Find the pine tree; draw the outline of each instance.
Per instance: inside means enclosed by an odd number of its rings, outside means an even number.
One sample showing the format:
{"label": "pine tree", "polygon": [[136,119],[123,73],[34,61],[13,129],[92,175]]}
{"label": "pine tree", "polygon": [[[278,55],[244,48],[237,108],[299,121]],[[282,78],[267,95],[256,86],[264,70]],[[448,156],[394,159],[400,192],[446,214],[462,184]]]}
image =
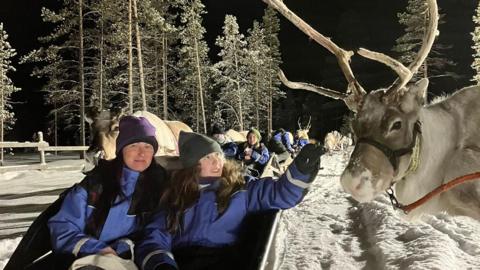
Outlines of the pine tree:
{"label": "pine tree", "polygon": [[231,15],[226,15],[223,28],[223,35],[218,37],[215,44],[221,48],[219,55],[222,59],[214,65],[216,72],[215,80],[220,89],[220,96],[216,103],[224,110],[228,112],[226,118],[228,123],[232,126],[237,125],[241,131],[251,125],[251,115],[254,110],[253,96],[248,90],[248,84],[249,72],[246,64],[249,58],[246,49],[246,42],[244,36],[239,31],[239,27],[235,17]]}
{"label": "pine tree", "polygon": [[183,0],[167,1],[155,1],[145,0],[139,2],[140,8],[140,19],[143,23],[142,36],[145,73],[145,84],[147,95],[147,106],[149,111],[158,115],[165,119],[169,119],[169,114],[168,110],[169,106],[168,100],[169,92],[174,90],[173,85],[178,80],[177,65],[175,55],[178,51],[179,33],[179,28],[174,24],[178,20],[180,15],[177,11],[181,6]]}
{"label": "pine tree", "polygon": [[253,94],[254,100],[253,99],[254,105],[254,126],[260,130],[265,131],[268,129],[260,127],[261,120],[266,120],[266,115],[268,115],[268,106],[270,100],[268,88],[269,90],[270,70],[268,64],[272,62],[272,60],[269,56],[269,48],[266,44],[264,30],[257,21],[254,21],[252,28],[248,30],[247,45],[248,58],[247,64],[249,72],[249,78],[247,84],[248,92]]}
{"label": "pine tree", "polygon": [[178,66],[180,76],[180,80],[178,90],[174,93],[177,98],[176,103],[177,108],[184,108],[181,112],[182,119],[190,123],[194,130],[207,133],[207,120],[206,104],[210,103],[207,93],[209,88],[211,63],[208,58],[208,54],[209,48],[204,38],[206,30],[202,25],[202,15],[205,14],[205,7],[200,0],[188,0],[182,6],[182,13],[181,18],[182,28],[179,35],[181,44],[180,47]]}
{"label": "pine tree", "polygon": [[270,7],[265,9],[264,15],[262,18],[262,28],[264,29],[265,41],[269,49],[267,56],[268,56],[269,62],[265,64],[269,68],[268,81],[267,110],[267,134],[271,134],[273,125],[273,102],[280,98],[285,97],[285,93],[280,88],[280,81],[278,77],[279,66],[282,63],[280,49],[280,42],[278,38],[278,34],[280,30],[280,21],[275,10]]}
{"label": "pine tree", "polygon": [[[398,14],[400,24],[405,25],[405,34],[396,40],[397,45],[394,46],[393,51],[400,53],[400,60],[404,65],[408,65],[414,60],[423,40],[424,33],[428,18],[427,6],[424,0],[409,0],[405,12]],[[433,46],[427,58],[424,62],[415,76],[416,78],[427,77],[431,78],[438,75],[455,77],[457,75],[451,72],[446,72],[446,69],[450,66],[456,65],[455,63],[444,56],[443,52],[451,47],[437,42]],[[439,26],[445,22],[442,19],[444,15],[440,14]]]}
{"label": "pine tree", "polygon": [[471,66],[474,70],[475,71],[474,76],[472,79],[476,84],[480,84],[480,1],[476,10],[476,14],[474,15],[473,20],[475,24],[475,27],[474,32],[471,32],[474,45],[471,47],[473,48],[475,52],[473,56],[474,60]]}
{"label": "pine tree", "polygon": [[[3,23],[0,23],[0,142],[4,142],[4,135],[7,130],[11,129],[13,124],[15,123],[15,119],[14,114],[11,110],[12,106],[10,99],[11,94],[16,91],[19,91],[20,89],[14,86],[9,76],[9,73],[15,71],[15,69],[12,65],[12,59],[16,54],[15,50],[11,46],[7,40],[8,36],[7,32],[3,28]],[[4,149],[0,148],[0,165],[3,164],[3,150]]]}
{"label": "pine tree", "polygon": [[[32,75],[40,78],[45,78],[47,81],[42,90],[47,91],[47,103],[51,104],[55,104],[55,109],[62,121],[64,127],[77,133],[80,129],[80,108],[81,98],[79,60],[80,45],[79,32],[79,9],[78,2],[74,3],[73,0],[64,0],[64,7],[58,13],[45,8],[42,9],[42,18],[44,22],[53,24],[56,28],[48,35],[38,39],[45,46],[33,51],[23,58],[22,62],[33,62],[38,64],[33,70]],[[80,133],[76,137],[80,139]]]}

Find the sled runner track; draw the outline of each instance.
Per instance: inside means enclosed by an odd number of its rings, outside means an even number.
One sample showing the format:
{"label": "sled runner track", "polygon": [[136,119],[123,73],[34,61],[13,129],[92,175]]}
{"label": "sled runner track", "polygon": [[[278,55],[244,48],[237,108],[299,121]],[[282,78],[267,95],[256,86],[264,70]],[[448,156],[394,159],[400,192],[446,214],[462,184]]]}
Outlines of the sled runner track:
{"label": "sled runner track", "polygon": [[274,269],[344,269],[345,265],[349,265],[353,269],[361,269],[365,266],[366,261],[359,247],[364,245],[359,237],[351,231],[356,230],[354,222],[349,217],[350,209],[355,206],[345,203],[348,195],[342,191],[339,181],[341,168],[346,165],[335,161],[339,158],[336,153],[322,156],[322,169],[318,175],[304,201],[295,208],[283,212],[276,239],[277,247],[277,265]]}
{"label": "sled runner track", "polygon": [[0,200],[8,200],[22,198],[26,198],[36,196],[56,195],[60,194],[65,188],[56,188],[58,189],[45,190],[30,192],[23,193],[19,194],[0,194]]}

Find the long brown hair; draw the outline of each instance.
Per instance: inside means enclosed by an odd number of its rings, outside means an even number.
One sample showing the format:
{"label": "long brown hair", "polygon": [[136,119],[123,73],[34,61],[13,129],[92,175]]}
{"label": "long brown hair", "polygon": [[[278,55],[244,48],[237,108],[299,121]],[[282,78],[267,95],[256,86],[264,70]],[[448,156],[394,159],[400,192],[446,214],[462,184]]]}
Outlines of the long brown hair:
{"label": "long brown hair", "polygon": [[[172,233],[176,232],[181,224],[184,211],[193,206],[200,196],[199,182],[200,176],[200,167],[197,164],[193,167],[181,169],[173,172],[170,178],[170,184],[166,191],[162,197],[162,204],[166,206],[167,212],[167,229]],[[245,181],[242,175],[240,166],[237,162],[229,160],[225,160],[221,177],[219,177],[220,185],[216,192],[217,211],[222,214],[229,205],[231,195],[241,189],[245,186]],[[221,154],[217,158],[224,158]]]}

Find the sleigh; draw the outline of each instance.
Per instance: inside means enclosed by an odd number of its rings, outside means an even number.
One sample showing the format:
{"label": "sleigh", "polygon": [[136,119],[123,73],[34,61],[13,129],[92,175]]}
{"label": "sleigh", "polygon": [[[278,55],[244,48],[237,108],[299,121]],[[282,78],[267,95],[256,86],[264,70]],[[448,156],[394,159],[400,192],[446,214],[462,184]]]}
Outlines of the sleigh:
{"label": "sleigh", "polygon": [[[19,270],[23,269],[34,270],[49,270],[66,269],[69,267],[61,268],[56,268],[53,266],[55,258],[51,252],[50,235],[47,225],[48,220],[59,211],[65,195],[72,189],[68,188],[61,193],[58,199],[48,206],[34,221],[26,232],[4,269],[5,270]],[[242,269],[264,269],[266,265],[272,263],[273,256],[269,255],[271,247],[276,230],[281,211],[273,210],[251,215],[250,214],[245,221],[238,244],[243,264]],[[262,177],[270,176],[274,178],[282,174],[286,167],[277,162],[274,154],[267,164]],[[177,165],[174,158],[168,157],[157,161],[170,169],[175,168]]]}

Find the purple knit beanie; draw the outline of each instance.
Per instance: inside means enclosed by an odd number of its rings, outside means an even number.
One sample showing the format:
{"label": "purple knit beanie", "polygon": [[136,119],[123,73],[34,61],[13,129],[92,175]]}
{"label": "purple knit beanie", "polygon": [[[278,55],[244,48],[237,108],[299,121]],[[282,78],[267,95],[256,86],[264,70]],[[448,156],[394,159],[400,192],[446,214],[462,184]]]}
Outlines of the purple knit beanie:
{"label": "purple knit beanie", "polygon": [[144,142],[152,145],[154,149],[154,153],[156,153],[158,149],[158,143],[155,136],[155,128],[146,118],[142,117],[129,116],[125,116],[120,119],[119,126],[119,132],[118,136],[116,140],[116,155],[118,155],[124,147],[130,144],[138,142]]}

